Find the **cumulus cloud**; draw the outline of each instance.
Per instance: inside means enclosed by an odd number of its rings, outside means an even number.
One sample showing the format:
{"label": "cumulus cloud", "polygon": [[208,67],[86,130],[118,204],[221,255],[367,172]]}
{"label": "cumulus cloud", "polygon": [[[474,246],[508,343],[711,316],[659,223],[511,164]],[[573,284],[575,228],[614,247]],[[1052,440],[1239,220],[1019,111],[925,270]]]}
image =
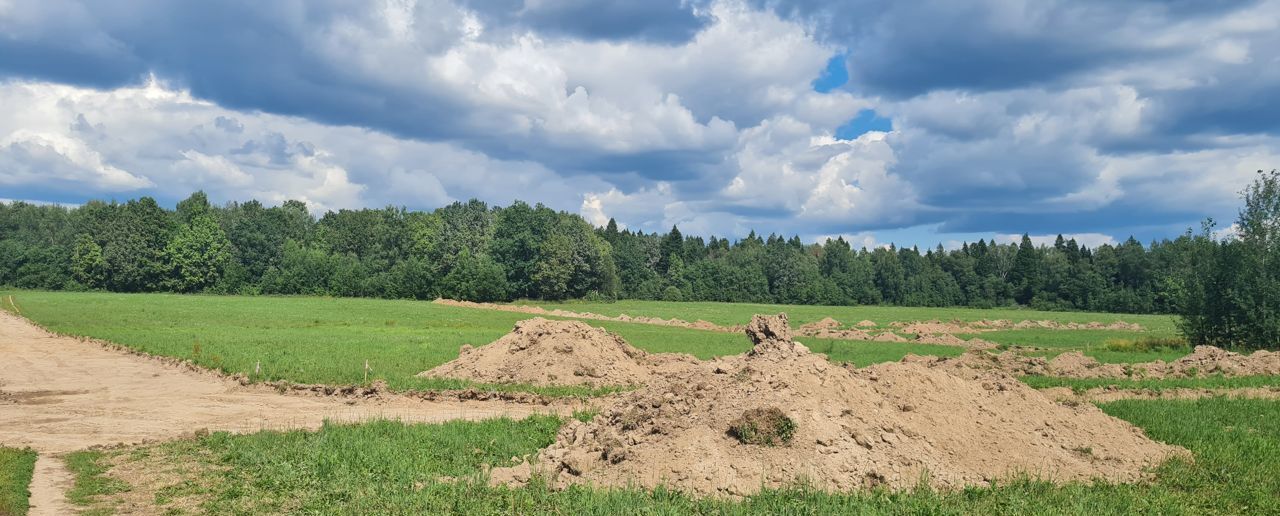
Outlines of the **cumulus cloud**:
{"label": "cumulus cloud", "polygon": [[[46,83],[0,83],[0,98],[10,109],[8,117],[0,122],[0,183],[11,191],[38,198],[54,189],[81,197],[154,195],[172,202],[199,188],[224,201],[254,198],[269,202],[302,199],[317,210],[392,204],[428,208],[475,196],[503,203],[530,195],[564,205],[580,191],[559,181],[555,173],[534,163],[502,161],[452,145],[407,140],[358,128],[328,126],[297,118],[231,111],[154,80],[142,86],[103,91]],[[586,179],[581,184],[597,187],[605,183]]]}
{"label": "cumulus cloud", "polygon": [[[1168,236],[1206,216],[1228,217],[1252,170],[1275,168],[1280,146],[1280,0],[1193,2],[1073,0],[884,3],[864,0],[657,0],[650,2],[558,0],[382,0],[364,3],[236,0],[213,3],[52,1],[0,3],[0,99],[9,110],[0,122],[0,183],[17,196],[66,200],[147,193],[171,199],[199,187],[224,198],[305,199],[322,208],[398,204],[426,208],[474,196],[501,204],[517,198],[578,211],[598,225],[612,217],[633,229],[740,235],[750,231],[853,236],[928,225],[945,242],[948,234],[1072,234]],[[835,132],[862,112],[885,118],[890,129],[840,139]],[[846,85],[812,87],[835,57],[845,60]]]}

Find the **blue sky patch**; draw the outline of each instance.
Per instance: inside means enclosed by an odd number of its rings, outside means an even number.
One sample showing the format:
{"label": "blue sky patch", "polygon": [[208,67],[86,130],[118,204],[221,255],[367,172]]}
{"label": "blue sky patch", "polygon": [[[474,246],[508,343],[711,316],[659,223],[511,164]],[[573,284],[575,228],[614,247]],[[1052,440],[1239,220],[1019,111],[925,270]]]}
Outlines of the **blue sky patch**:
{"label": "blue sky patch", "polygon": [[856,117],[838,128],[835,134],[837,138],[844,139],[853,139],[865,133],[872,131],[886,132],[891,131],[893,127],[892,120],[886,117],[880,116],[876,111],[869,109],[864,109],[858,113]]}
{"label": "blue sky patch", "polygon": [[812,85],[814,90],[821,93],[826,93],[842,86],[848,82],[849,76],[846,64],[846,54],[840,53],[831,57],[821,75],[813,81]]}

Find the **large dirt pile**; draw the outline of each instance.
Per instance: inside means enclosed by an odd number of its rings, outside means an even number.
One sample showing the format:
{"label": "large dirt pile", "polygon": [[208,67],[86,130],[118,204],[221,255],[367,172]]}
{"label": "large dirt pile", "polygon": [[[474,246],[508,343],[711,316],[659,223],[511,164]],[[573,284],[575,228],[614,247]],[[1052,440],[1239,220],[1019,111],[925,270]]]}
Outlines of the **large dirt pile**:
{"label": "large dirt pile", "polygon": [[476,348],[464,346],[458,358],[419,374],[424,377],[445,377],[489,383],[516,383],[538,385],[639,385],[648,381],[656,361],[645,352],[631,346],[618,336],[578,321],[548,320],[540,317],[517,322],[512,332],[490,344]]}
{"label": "large dirt pile", "polygon": [[[924,480],[941,489],[988,484],[994,480],[1023,473],[1059,481],[1100,478],[1127,482],[1141,477],[1145,468],[1183,450],[1149,440],[1136,428],[1086,403],[1071,407],[1054,402],[1006,374],[962,368],[934,368],[908,363],[885,364],[857,370],[839,366],[789,340],[785,318],[755,318],[747,331],[757,346],[747,354],[703,362],[656,375],[647,387],[618,398],[589,423],[569,422],[533,463],[492,471],[492,482],[521,483],[538,471],[553,485],[670,486],[695,493],[740,496],[804,479],[823,489],[844,490],[880,485],[904,489]],[[780,421],[786,425],[769,429],[741,428],[743,421]],[[752,444],[744,435],[783,440],[775,445]]]}

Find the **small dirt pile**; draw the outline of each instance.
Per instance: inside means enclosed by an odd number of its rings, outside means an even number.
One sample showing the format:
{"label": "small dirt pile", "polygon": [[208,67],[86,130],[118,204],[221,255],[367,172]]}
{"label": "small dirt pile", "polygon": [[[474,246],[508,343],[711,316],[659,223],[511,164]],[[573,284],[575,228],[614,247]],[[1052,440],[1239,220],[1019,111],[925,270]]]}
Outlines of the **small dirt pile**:
{"label": "small dirt pile", "polygon": [[997,354],[981,351],[973,351],[954,358],[922,357],[909,355],[902,361],[936,367],[949,367],[985,370],[997,370],[1018,375],[1042,375],[1072,378],[1155,378],[1178,377],[1280,375],[1280,352],[1257,351],[1249,355],[1235,353],[1211,346],[1197,346],[1192,353],[1172,362],[1156,361],[1142,363],[1122,364],[1103,363],[1078,351],[1071,351],[1060,354],[1050,360],[1026,356],[1010,351]]}
{"label": "small dirt pile", "polygon": [[868,320],[864,320],[857,323],[855,326],[865,328],[872,327],[876,327],[878,324],[873,321]]}
{"label": "small dirt pile", "polygon": [[942,358],[937,356],[908,354],[902,359],[902,363],[911,363],[933,368],[946,368],[986,370],[1003,372],[1016,375],[1042,375],[1046,373],[1047,365],[1046,359],[1039,357],[1030,357],[1011,351],[1006,351],[999,354],[981,350],[973,350],[956,357]]}
{"label": "small dirt pile", "polygon": [[618,336],[578,321],[556,321],[539,317],[517,322],[512,332],[490,344],[476,348],[464,345],[458,358],[419,374],[424,377],[445,377],[488,383],[516,383],[538,385],[581,385],[598,386],[643,384],[649,380],[652,361],[647,353],[631,346]]}
{"label": "small dirt pile", "polygon": [[1256,351],[1249,355],[1245,355],[1228,351],[1212,346],[1196,346],[1192,353],[1169,364],[1170,370],[1187,375],[1194,373],[1204,375],[1222,374],[1228,376],[1280,375],[1280,353],[1263,350]]}
{"label": "small dirt pile", "polygon": [[1109,417],[1090,404],[1060,405],[1005,374],[961,368],[934,368],[908,363],[884,364],[863,369],[843,368],[791,341],[784,317],[755,317],[746,331],[756,345],[750,353],[699,363],[660,374],[647,387],[617,398],[589,423],[570,421],[532,463],[492,471],[491,482],[520,484],[539,472],[556,488],[577,484],[650,487],[665,485],[700,494],[740,496],[804,479],[825,490],[847,490],[879,485],[908,489],[923,479],[940,489],[989,484],[994,480],[1024,473],[1058,481],[1100,479],[1131,481],[1142,477],[1144,469],[1184,450],[1151,441],[1129,423]]}
{"label": "small dirt pile", "polygon": [[1280,375],[1280,353],[1261,350],[1248,355],[1231,352],[1212,346],[1196,346],[1192,353],[1172,362],[1157,361],[1131,364],[1103,364],[1078,352],[1064,353],[1048,362],[1047,375],[1081,378],[1116,378],[1139,377],[1153,378],[1174,377],[1197,377],[1218,375],[1237,376]]}
{"label": "small dirt pile", "polygon": [[803,335],[825,330],[838,330],[841,326],[840,322],[830,317],[826,317],[819,321],[802,325],[798,328],[798,332]]}
{"label": "small dirt pile", "polygon": [[972,333],[982,331],[963,324],[952,322],[945,323],[935,320],[931,321],[914,322],[904,325],[900,331],[904,333],[909,333],[919,335],[941,334]]}

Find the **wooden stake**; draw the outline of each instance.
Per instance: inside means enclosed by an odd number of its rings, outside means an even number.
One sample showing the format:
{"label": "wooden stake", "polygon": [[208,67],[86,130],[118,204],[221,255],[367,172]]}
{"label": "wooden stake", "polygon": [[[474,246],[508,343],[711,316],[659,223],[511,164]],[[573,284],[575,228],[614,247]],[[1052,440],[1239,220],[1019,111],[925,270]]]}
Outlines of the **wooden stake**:
{"label": "wooden stake", "polygon": [[364,365],[364,383],[368,384],[368,376],[370,368],[369,367],[369,363],[367,359],[366,358]]}

